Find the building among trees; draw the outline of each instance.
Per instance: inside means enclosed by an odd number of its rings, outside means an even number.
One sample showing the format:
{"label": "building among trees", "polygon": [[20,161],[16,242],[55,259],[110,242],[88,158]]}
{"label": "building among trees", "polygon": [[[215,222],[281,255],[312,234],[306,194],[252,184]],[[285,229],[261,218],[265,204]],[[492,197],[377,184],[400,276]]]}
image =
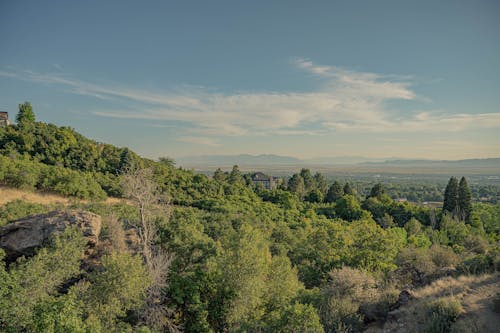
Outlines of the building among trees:
{"label": "building among trees", "polygon": [[266,189],[273,189],[277,187],[278,183],[278,178],[271,176],[269,176],[261,172],[257,172],[253,174],[251,178],[253,182],[256,186],[259,186],[259,184],[265,188]]}

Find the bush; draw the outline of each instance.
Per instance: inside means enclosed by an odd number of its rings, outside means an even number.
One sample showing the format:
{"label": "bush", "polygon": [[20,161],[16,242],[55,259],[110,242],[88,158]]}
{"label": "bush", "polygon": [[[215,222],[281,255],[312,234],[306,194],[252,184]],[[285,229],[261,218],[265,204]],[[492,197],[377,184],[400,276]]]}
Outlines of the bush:
{"label": "bush", "polygon": [[500,292],[499,294],[498,292],[493,300],[493,309],[496,313],[500,313]]}
{"label": "bush", "polygon": [[453,298],[442,298],[431,302],[427,304],[426,308],[427,316],[429,317],[430,321],[426,329],[426,332],[431,333],[445,333],[451,331],[451,325],[456,321],[458,317],[463,311],[462,307],[459,301]]}
{"label": "bush", "polygon": [[397,291],[389,286],[385,286],[372,276],[365,272],[355,269],[347,267],[331,271],[328,283],[322,289],[322,300],[319,306],[320,317],[326,331],[338,332],[343,331],[355,331],[360,330],[364,322],[369,322],[385,319],[392,305],[397,301],[398,295]]}
{"label": "bush", "polygon": [[21,200],[20,199],[9,202],[0,208],[0,226],[4,225],[9,222],[31,215],[46,213],[53,209],[55,207],[34,203],[32,203]]}
{"label": "bush", "polygon": [[406,284],[410,283],[416,285],[421,285],[428,282],[430,276],[436,272],[436,266],[433,261],[428,249],[409,247],[411,248],[405,248],[401,250],[397,258],[397,262],[398,268],[396,272],[401,283]]}

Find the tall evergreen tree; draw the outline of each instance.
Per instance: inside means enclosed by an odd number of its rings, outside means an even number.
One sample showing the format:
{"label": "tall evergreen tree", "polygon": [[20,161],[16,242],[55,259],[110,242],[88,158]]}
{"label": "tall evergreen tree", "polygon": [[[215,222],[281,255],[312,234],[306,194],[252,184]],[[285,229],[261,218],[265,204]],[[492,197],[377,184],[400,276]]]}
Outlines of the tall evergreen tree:
{"label": "tall evergreen tree", "polygon": [[349,183],[350,182],[346,182],[346,184],[345,184],[343,189],[344,191],[344,195],[354,195],[354,191]]}
{"label": "tall evergreen tree", "polygon": [[332,203],[339,199],[340,198],[344,195],[344,190],[340,183],[336,180],[329,188],[325,198],[325,202]]}
{"label": "tall evergreen tree", "polygon": [[458,182],[457,178],[453,177],[451,177],[446,187],[444,195],[443,210],[443,212],[447,212],[453,214],[453,215],[457,215],[458,209]]}
{"label": "tall evergreen tree", "polygon": [[471,192],[465,177],[462,177],[459,183],[458,190],[458,208],[459,218],[467,223],[470,223],[472,209],[471,196]]}

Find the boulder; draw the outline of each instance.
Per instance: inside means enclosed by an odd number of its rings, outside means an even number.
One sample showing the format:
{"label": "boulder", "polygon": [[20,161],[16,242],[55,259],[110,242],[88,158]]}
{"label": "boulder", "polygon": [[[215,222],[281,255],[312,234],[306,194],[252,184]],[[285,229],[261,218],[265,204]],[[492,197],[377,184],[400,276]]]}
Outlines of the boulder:
{"label": "boulder", "polygon": [[0,228],[0,248],[4,249],[6,253],[8,261],[12,261],[23,255],[28,256],[33,254],[36,249],[43,246],[50,238],[55,233],[60,233],[70,226],[75,226],[82,230],[83,236],[87,239],[89,247],[95,247],[98,241],[98,237],[101,229],[101,217],[91,212],[83,211],[67,210],[69,211],[55,211],[45,214],[30,216],[10,223]]}

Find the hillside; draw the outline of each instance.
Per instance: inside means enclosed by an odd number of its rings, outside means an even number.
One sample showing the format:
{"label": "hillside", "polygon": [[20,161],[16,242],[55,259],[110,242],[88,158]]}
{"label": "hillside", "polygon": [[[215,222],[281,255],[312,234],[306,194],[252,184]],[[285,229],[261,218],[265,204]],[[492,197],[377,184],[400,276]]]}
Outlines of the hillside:
{"label": "hillside", "polygon": [[398,309],[388,313],[388,320],[380,327],[373,326],[364,332],[370,333],[385,332],[389,333],[420,332],[424,331],[429,324],[433,320],[428,312],[429,305],[438,300],[457,301],[460,306],[456,322],[451,323],[451,332],[476,332],[491,333],[498,332],[498,323],[500,319],[500,312],[497,304],[500,300],[500,278],[498,274],[489,275],[448,277],[436,281],[429,285],[419,289],[411,290],[411,300],[406,304]]}
{"label": "hillside", "polygon": [[448,211],[392,200],[382,183],[374,184],[363,196],[347,181],[339,178],[329,182],[322,173],[303,168],[275,188],[267,189],[256,183],[236,166],[225,172],[220,170],[211,177],[175,167],[170,159],[155,161],[143,158],[128,149],[96,142],[82,136],[72,129],[32,121],[0,129],[0,189],[3,197],[0,203],[0,235],[22,229],[26,215],[38,215],[51,225],[51,218],[72,210],[77,215],[97,214],[102,220],[102,230],[98,236],[98,246],[89,249],[82,239],[82,232],[71,228],[44,240],[14,262],[0,250],[0,331],[59,332],[174,332],[180,329],[185,332],[357,332],[382,324],[398,304],[398,295],[410,286],[415,294],[424,297],[425,291],[433,282],[450,274],[460,282],[464,275],[495,275],[500,266],[500,205],[472,203],[466,177],[460,180],[461,201]]}

